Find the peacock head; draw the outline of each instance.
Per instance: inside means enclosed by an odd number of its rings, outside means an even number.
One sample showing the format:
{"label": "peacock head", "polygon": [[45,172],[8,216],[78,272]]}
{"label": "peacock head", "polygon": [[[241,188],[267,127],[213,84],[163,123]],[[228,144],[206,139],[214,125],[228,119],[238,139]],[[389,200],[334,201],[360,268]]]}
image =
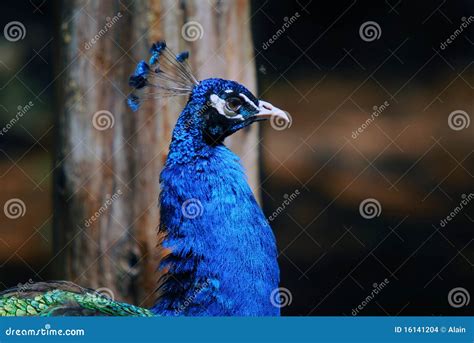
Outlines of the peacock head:
{"label": "peacock head", "polygon": [[180,120],[184,124],[182,129],[202,133],[205,138],[211,142],[221,142],[224,138],[254,122],[271,119],[281,122],[290,123],[290,118],[287,113],[267,102],[258,99],[244,86],[234,81],[213,78],[197,81],[193,75],[187,60],[189,53],[185,51],[175,55],[166,47],[166,43],[162,41],[154,44],[151,49],[151,57],[148,63],[144,61],[139,62],[134,73],[130,78],[129,83],[135,90],[128,98],[128,104],[133,111],[137,111],[142,101],[152,98],[182,95],[189,97],[185,110],[181,113]]}

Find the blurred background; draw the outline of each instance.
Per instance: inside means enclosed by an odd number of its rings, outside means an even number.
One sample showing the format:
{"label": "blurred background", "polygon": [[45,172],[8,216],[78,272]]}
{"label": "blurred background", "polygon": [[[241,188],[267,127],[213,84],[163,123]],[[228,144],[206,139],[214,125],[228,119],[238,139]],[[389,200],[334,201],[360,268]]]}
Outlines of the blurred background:
{"label": "blurred background", "polygon": [[[473,246],[474,124],[470,123],[474,108],[473,96],[474,8],[472,1],[352,1],[324,2],[299,0],[295,1],[251,1],[248,15],[253,43],[254,63],[259,96],[290,113],[293,120],[290,128],[266,124],[260,126],[258,194],[278,241],[282,291],[287,295],[281,311],[286,315],[473,315],[466,301],[472,293],[474,251]],[[59,34],[58,3],[42,1],[12,1],[2,4],[1,19],[4,34],[0,41],[0,187],[0,275],[0,290],[22,283],[61,277],[61,244],[53,236],[53,185],[55,153],[62,148],[56,134],[62,73]],[[7,26],[17,21],[25,28],[19,39],[6,39]],[[19,212],[5,212],[14,199]],[[219,11],[220,1],[211,2],[211,7]],[[129,74],[135,67],[129,62]],[[133,6],[133,0],[123,6]]]}

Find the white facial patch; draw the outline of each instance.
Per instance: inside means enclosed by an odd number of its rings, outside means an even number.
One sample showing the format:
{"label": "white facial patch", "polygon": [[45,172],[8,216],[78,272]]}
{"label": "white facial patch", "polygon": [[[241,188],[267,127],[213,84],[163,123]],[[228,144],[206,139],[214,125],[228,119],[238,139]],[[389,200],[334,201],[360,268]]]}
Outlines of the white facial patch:
{"label": "white facial patch", "polygon": [[259,109],[245,94],[239,93],[239,94],[246,102],[257,110],[259,110]]}
{"label": "white facial patch", "polygon": [[210,97],[211,105],[213,107],[217,110],[219,114],[223,115],[228,118],[233,119],[237,119],[244,120],[243,116],[239,114],[237,115],[231,116],[226,114],[226,108],[225,110],[226,102],[226,101],[222,99],[218,96],[216,94],[212,94]]}

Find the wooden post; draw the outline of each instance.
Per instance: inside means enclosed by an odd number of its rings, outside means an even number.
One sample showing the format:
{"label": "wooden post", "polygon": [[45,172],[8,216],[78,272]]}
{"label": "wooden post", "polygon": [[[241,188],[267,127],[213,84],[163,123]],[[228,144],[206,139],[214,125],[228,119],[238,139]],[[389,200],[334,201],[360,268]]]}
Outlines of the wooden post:
{"label": "wooden post", "polygon": [[[158,177],[165,160],[173,126],[184,104],[184,99],[162,99],[146,103],[138,113],[132,113],[126,106],[124,100],[129,91],[127,81],[137,61],[146,58],[152,42],[164,39],[174,51],[186,49],[191,50],[191,63],[198,78],[219,77],[234,79],[255,90],[255,71],[250,30],[248,1],[176,1],[172,0],[126,1],[111,0],[103,1],[74,0],[62,2],[60,30],[61,47],[57,72],[61,82],[57,122],[57,146],[55,178],[55,238],[56,262],[61,268],[61,277],[87,287],[102,288],[117,299],[145,306],[152,305],[158,276],[156,270],[159,259],[156,252],[156,231],[159,221],[158,201],[159,185]],[[232,138],[229,145],[242,157],[252,186],[256,189],[258,172],[257,128],[253,127]],[[193,24],[200,30],[196,39],[185,31]]]}

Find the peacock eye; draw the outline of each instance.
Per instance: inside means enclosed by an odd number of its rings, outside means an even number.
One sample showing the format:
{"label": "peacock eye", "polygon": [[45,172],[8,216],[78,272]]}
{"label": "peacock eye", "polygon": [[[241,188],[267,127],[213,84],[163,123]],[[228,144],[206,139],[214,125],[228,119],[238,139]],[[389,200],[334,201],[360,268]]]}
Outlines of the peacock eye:
{"label": "peacock eye", "polygon": [[242,99],[239,97],[231,97],[226,100],[225,108],[227,113],[225,113],[232,116],[236,115],[236,113],[241,107],[243,103]]}

